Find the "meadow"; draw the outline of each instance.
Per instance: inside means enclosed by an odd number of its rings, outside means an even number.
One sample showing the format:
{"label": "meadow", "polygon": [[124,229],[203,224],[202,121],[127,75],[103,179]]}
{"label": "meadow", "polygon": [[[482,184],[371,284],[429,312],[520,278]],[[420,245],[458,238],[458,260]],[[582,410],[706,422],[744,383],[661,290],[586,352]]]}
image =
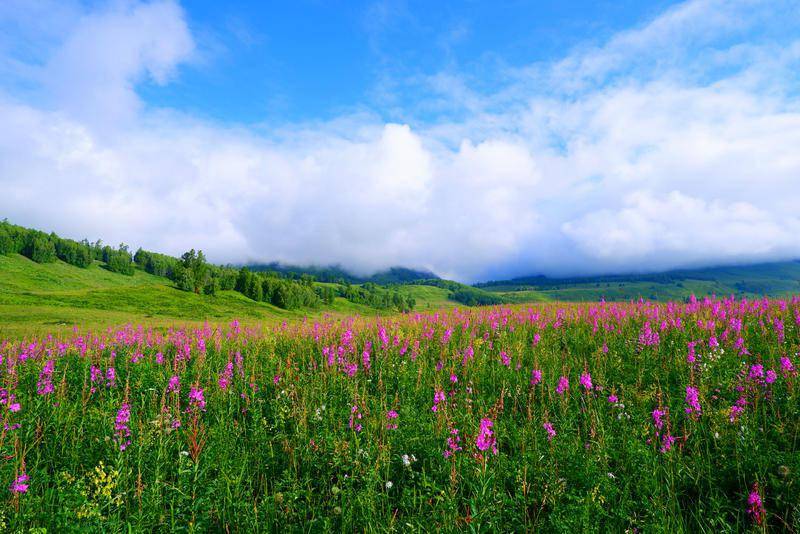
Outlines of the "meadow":
{"label": "meadow", "polygon": [[293,320],[255,328],[236,322],[168,329],[133,326],[21,336],[0,340],[0,410],[4,426],[0,438],[0,530],[12,532],[260,531],[511,531],[680,532],[797,531],[800,527],[800,396],[798,392],[800,298],[740,300],[730,298],[656,304],[648,302],[506,306],[384,316]]}
{"label": "meadow", "polygon": [[[109,271],[103,262],[95,262],[83,269],[58,260],[51,263],[37,263],[19,254],[0,255],[0,338],[69,333],[75,324],[94,329],[131,322],[147,327],[161,328],[193,326],[200,327],[207,320],[214,323],[229,322],[235,318],[250,324],[272,324],[312,317],[392,314],[392,310],[382,310],[355,303],[338,296],[330,303],[318,308],[283,309],[266,302],[257,302],[235,291],[222,290],[213,296],[178,290],[169,279],[136,269],[130,277]],[[404,295],[416,299],[416,310],[432,310],[455,304],[448,299],[446,290],[432,286],[403,285],[398,288]],[[322,286],[335,284],[316,283]]]}

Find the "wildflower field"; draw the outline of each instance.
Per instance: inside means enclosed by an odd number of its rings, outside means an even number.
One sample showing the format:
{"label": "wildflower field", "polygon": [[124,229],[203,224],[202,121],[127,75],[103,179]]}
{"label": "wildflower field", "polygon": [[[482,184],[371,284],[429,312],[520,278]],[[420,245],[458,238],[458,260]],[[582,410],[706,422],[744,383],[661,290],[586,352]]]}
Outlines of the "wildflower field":
{"label": "wildflower field", "polygon": [[209,531],[555,531],[642,532],[800,530],[800,396],[798,392],[800,298],[785,300],[693,299],[687,303],[565,304],[464,309],[428,314],[410,313],[389,317],[295,322],[257,331],[238,324],[158,331],[136,327],[0,342],[0,412],[4,424],[0,440],[0,530],[13,532],[45,527],[48,532]]}

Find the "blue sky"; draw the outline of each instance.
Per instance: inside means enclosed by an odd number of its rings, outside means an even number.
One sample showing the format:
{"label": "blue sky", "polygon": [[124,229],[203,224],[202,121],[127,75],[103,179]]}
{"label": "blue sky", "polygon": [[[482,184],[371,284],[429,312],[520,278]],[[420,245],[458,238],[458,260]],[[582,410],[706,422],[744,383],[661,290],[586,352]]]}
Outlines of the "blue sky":
{"label": "blue sky", "polygon": [[277,261],[298,264],[340,264],[361,274],[397,265],[427,269],[464,282],[531,274],[566,275],[629,272],[800,258],[800,0],[698,0],[642,2],[181,2],[177,0],[5,0],[0,9],[0,217],[72,237],[96,239],[175,254],[198,247],[216,262]]}
{"label": "blue sky", "polygon": [[403,118],[415,103],[401,94],[385,95],[388,86],[403,85],[408,78],[431,76],[442,71],[486,72],[560,58],[573,47],[602,42],[615,32],[646,21],[674,2],[596,1],[400,2],[324,2],[306,0],[273,2],[192,2],[184,5],[189,26],[196,28],[197,44],[204,57],[201,63],[181,67],[179,78],[169,85],[146,84],[139,92],[149,104],[175,108],[220,120],[247,123],[330,119],[344,112],[368,108],[388,120]]}

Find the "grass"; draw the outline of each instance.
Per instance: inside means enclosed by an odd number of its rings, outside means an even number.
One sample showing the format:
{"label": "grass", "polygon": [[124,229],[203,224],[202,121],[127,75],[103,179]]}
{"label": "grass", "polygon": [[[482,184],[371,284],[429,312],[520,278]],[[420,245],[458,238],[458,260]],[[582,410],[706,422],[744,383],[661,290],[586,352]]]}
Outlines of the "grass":
{"label": "grass", "polygon": [[654,276],[650,275],[610,277],[599,277],[566,280],[550,279],[527,283],[513,280],[495,283],[482,288],[504,296],[513,302],[527,302],[538,300],[596,302],[603,298],[609,301],[625,301],[642,299],[666,301],[687,299],[690,295],[703,296],[717,295],[722,296],[734,295],[750,297],[771,296],[785,296],[800,292],[800,262],[793,261],[743,266],[722,267],[668,272]]}
{"label": "grass", "polygon": [[415,298],[417,303],[415,309],[419,311],[427,311],[444,308],[451,308],[459,304],[448,299],[449,291],[445,289],[431,286],[417,285],[399,285],[398,290],[405,295],[409,295]]}
{"label": "grass", "polygon": [[[206,321],[223,322],[238,319],[248,324],[273,323],[310,317],[316,318],[329,314],[338,316],[351,315],[372,316],[390,314],[337,297],[332,305],[318,309],[284,310],[270,304],[255,302],[234,291],[222,291],[214,296],[199,295],[178,290],[167,279],[136,270],[132,277],[108,271],[99,261],[84,270],[60,261],[47,264],[38,264],[21,255],[0,255],[0,338],[47,332],[64,332],[74,327],[95,329],[130,323],[166,328],[181,324],[201,324]],[[438,288],[419,286],[401,286],[401,291],[414,295],[419,309],[428,310],[453,307],[455,303],[447,300],[447,292]]]}
{"label": "grass", "polygon": [[[92,532],[456,532],[734,532],[795,531],[800,530],[800,410],[798,301],[744,306],[735,301],[670,306],[643,304],[567,305],[561,304],[475,309],[446,313],[303,323],[250,331],[227,326],[179,330],[168,335],[132,328],[89,336],[80,333],[0,345],[5,356],[0,413],[7,428],[0,435],[0,528],[5,531]],[[696,389],[699,411],[687,412],[689,386]],[[749,493],[758,493],[764,508],[749,509]],[[24,491],[11,492],[11,485],[23,475]],[[695,362],[688,359],[688,342],[696,343]],[[735,348],[739,336],[748,352]],[[731,406],[744,407],[734,418]],[[559,392],[565,378],[571,387]]]}

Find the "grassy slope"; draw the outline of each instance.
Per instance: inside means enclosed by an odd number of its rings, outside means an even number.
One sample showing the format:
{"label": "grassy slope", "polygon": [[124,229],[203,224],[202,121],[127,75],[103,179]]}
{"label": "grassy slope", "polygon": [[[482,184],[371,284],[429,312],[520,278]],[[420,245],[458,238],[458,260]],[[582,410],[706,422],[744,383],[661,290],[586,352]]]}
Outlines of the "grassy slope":
{"label": "grassy slope", "polygon": [[[223,291],[213,297],[184,292],[174,288],[169,280],[138,271],[131,277],[108,271],[98,262],[85,270],[59,261],[51,264],[37,264],[20,255],[0,256],[0,337],[31,333],[38,333],[70,328],[74,325],[94,328],[131,322],[155,326],[168,326],[179,324],[226,321],[237,318],[249,323],[270,322],[320,315],[328,313],[346,315],[377,315],[380,311],[339,298],[331,306],[321,309],[287,311],[268,304],[255,302],[234,291]],[[419,309],[430,309],[455,305],[446,298],[447,292],[438,288],[406,286],[402,290],[415,295]]]}
{"label": "grassy slope", "polygon": [[398,290],[405,295],[410,295],[415,298],[416,302],[415,310],[424,311],[441,308],[451,308],[459,304],[448,299],[449,292],[445,289],[431,286],[413,285],[398,286]]}
{"label": "grassy slope", "polygon": [[559,283],[556,279],[547,287],[526,286],[512,283],[484,288],[507,296],[518,302],[530,301],[536,297],[565,301],[595,301],[603,297],[609,300],[626,300],[642,298],[653,300],[672,300],[685,298],[692,294],[699,296],[715,294],[720,295],[759,296],[763,295],[778,296],[800,293],[800,262],[779,262],[759,265],[725,267],[677,272],[673,279],[667,282],[641,281],[602,282],[595,281]]}

